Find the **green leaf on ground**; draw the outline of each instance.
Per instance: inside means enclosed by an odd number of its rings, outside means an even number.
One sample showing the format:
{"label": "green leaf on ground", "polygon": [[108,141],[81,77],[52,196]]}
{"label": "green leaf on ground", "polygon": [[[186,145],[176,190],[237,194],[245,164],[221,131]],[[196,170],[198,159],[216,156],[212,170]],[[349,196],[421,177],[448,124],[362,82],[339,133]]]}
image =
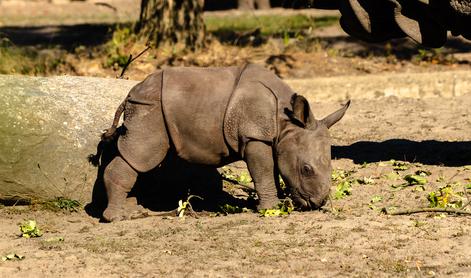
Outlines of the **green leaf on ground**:
{"label": "green leaf on ground", "polygon": [[423,177],[430,176],[432,173],[430,171],[422,169],[418,170],[415,173],[415,174]]}
{"label": "green leaf on ground", "polygon": [[64,210],[70,212],[76,212],[80,209],[81,205],[79,201],[62,197],[57,197],[57,198],[47,201],[43,203],[44,208],[49,209],[55,211]]}
{"label": "green leaf on ground", "polygon": [[39,237],[42,236],[42,233],[38,227],[36,221],[32,220],[27,220],[25,221],[19,225],[20,230],[22,234],[22,237],[27,238],[35,237]]}
{"label": "green leaf on ground", "polygon": [[363,177],[356,180],[359,184],[367,185],[368,184],[374,184],[374,179],[371,177]]}
{"label": "green leaf on ground", "polygon": [[370,201],[370,203],[375,203],[379,202],[383,200],[383,197],[378,195],[376,195],[372,197]]}
{"label": "green leaf on ground", "polygon": [[223,204],[225,205],[221,205],[220,208],[221,209],[223,213],[228,214],[235,214],[240,213],[251,212],[251,210],[247,208],[244,207],[234,206],[227,204]]}
{"label": "green leaf on ground", "polygon": [[246,185],[252,182],[252,179],[249,173],[244,171],[238,174],[236,173],[231,169],[227,167],[222,167],[221,175],[222,177],[235,183],[238,183]]}
{"label": "green leaf on ground", "polygon": [[400,179],[400,175],[395,172],[391,172],[389,173],[384,175],[385,178],[389,180],[396,180]]}
{"label": "green leaf on ground", "polygon": [[351,176],[352,173],[354,173],[354,170],[350,170],[334,169],[332,172],[331,177],[332,181],[339,181],[347,178]]}
{"label": "green leaf on ground", "polygon": [[259,212],[260,216],[264,217],[279,216],[287,215],[291,213],[294,209],[294,205],[290,199],[286,199],[284,200],[278,204],[276,209],[263,209],[259,210]]}
{"label": "green leaf on ground", "polygon": [[346,180],[343,181],[337,184],[336,189],[334,194],[334,198],[337,199],[341,199],[347,196],[352,194],[351,183],[350,181]]}
{"label": "green leaf on ground", "polygon": [[409,174],[404,177],[404,180],[406,180],[408,184],[406,185],[423,185],[427,183],[427,179],[424,177],[420,175],[415,175]]}
{"label": "green leaf on ground", "polygon": [[19,255],[15,253],[11,253],[1,257],[1,261],[16,260],[20,260],[24,259],[25,256],[23,255]]}
{"label": "green leaf on ground", "polygon": [[383,199],[383,197],[378,195],[376,195],[372,197],[368,205],[370,209],[377,211],[382,210],[374,205],[374,204],[382,201]]}
{"label": "green leaf on ground", "polygon": [[393,167],[393,170],[398,171],[404,171],[409,169],[410,168],[410,164],[408,162],[392,160],[390,161]]}
{"label": "green leaf on ground", "polygon": [[192,211],[192,206],[191,208],[190,200],[193,198],[197,198],[203,200],[203,198],[199,196],[195,195],[190,195],[187,199],[186,201],[181,200],[180,199],[178,203],[177,214],[178,217],[184,217],[184,216],[187,211],[188,210]]}
{"label": "green leaf on ground", "polygon": [[60,242],[64,241],[64,237],[59,236],[57,237],[52,237],[44,240],[47,242]]}
{"label": "green leaf on ground", "polygon": [[459,193],[455,192],[452,185],[447,185],[440,188],[436,191],[433,191],[428,194],[427,198],[429,202],[429,207],[448,208],[461,208],[463,205],[463,197]]}

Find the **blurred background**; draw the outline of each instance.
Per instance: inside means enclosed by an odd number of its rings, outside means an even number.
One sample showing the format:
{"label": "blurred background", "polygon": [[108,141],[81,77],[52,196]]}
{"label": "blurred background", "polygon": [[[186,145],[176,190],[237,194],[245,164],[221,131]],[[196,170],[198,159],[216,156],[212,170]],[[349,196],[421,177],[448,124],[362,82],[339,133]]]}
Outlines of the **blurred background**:
{"label": "blurred background", "polygon": [[[0,73],[47,76],[64,74],[109,77],[119,77],[126,66],[125,78],[140,80],[155,69],[167,66],[216,66],[239,65],[246,62],[252,62],[264,65],[284,78],[306,78],[323,76],[354,75],[387,72],[418,72],[469,68],[471,43],[463,37],[468,37],[457,24],[458,20],[434,14],[433,0],[429,5],[409,8],[421,15],[425,8],[429,18],[417,17],[406,10],[405,24],[398,18],[392,19],[391,15],[403,1],[387,0],[379,1],[398,3],[387,11],[370,4],[376,1],[318,0],[197,0],[180,1],[174,0],[89,0],[81,1],[59,0],[0,0]],[[415,30],[428,25],[428,29]],[[435,27],[438,21],[440,28]]]}

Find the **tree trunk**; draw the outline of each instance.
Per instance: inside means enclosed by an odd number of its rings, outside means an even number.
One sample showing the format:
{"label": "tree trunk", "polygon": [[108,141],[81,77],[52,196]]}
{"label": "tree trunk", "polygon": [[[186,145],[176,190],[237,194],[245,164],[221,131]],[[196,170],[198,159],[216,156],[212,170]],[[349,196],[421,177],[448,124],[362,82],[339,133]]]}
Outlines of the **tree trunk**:
{"label": "tree trunk", "polygon": [[241,10],[251,10],[255,9],[255,4],[254,0],[238,0],[238,9]]}
{"label": "tree trunk", "polygon": [[180,45],[184,47],[188,47],[193,50],[204,46],[205,31],[205,27],[202,15],[203,13],[204,0],[141,0],[141,5],[140,18],[135,30],[142,36],[147,37],[150,44],[154,46],[159,46],[163,44]]}
{"label": "tree trunk", "polygon": [[270,7],[271,9],[270,0],[255,0],[256,8],[260,10],[263,9],[270,9]]}
{"label": "tree trunk", "polygon": [[271,8],[270,1],[271,0],[238,0],[238,9],[243,10],[265,9],[267,9]]}

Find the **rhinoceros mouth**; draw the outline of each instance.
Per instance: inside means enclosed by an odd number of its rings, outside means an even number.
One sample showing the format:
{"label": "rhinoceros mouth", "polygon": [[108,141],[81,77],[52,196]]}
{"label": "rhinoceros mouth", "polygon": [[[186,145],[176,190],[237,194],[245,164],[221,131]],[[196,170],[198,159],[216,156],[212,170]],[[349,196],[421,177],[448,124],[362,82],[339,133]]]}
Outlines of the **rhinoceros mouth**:
{"label": "rhinoceros mouth", "polygon": [[319,209],[325,204],[325,200],[323,200],[321,204],[316,204],[316,203],[313,198],[307,195],[308,194],[303,194],[300,190],[296,188],[292,188],[292,195],[294,199],[295,202],[299,205],[301,210],[312,210]]}

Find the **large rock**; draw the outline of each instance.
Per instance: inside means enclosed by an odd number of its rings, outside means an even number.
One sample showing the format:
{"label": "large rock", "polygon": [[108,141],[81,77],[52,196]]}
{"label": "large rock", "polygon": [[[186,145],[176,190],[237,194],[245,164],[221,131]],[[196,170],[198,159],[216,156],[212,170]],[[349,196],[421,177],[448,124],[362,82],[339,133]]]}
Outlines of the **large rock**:
{"label": "large rock", "polygon": [[96,178],[97,169],[88,163],[87,156],[95,152],[101,130],[107,128],[110,124],[116,108],[136,81],[131,81],[110,79],[75,77],[36,78],[17,76],[0,75],[0,199],[7,199],[13,197],[29,197],[35,199],[49,199],[61,196],[85,201],[90,199],[93,185]]}

